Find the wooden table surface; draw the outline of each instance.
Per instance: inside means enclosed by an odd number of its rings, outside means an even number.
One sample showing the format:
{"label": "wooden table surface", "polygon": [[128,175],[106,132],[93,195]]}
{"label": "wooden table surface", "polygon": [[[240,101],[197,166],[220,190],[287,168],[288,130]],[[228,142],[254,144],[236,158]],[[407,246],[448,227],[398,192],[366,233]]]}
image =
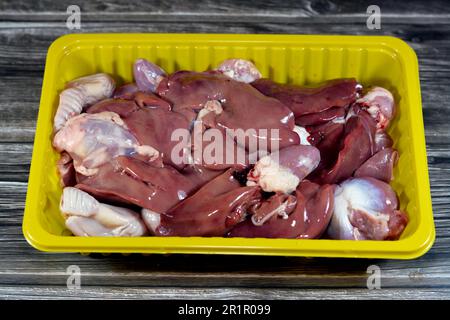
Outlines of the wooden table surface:
{"label": "wooden table surface", "polygon": [[[389,298],[426,298],[431,299],[450,298],[450,74],[450,7],[447,1],[375,1],[381,7],[381,30],[369,30],[366,26],[366,9],[373,1],[291,1],[253,0],[241,5],[241,1],[189,0],[137,1],[121,0],[115,1],[85,0],[53,1],[0,0],[0,299],[20,298],[35,299],[50,298],[81,299],[100,298],[193,298],[250,299]],[[412,261],[271,257],[178,255],[83,256],[79,254],[50,254],[36,251],[24,239],[21,228],[35,127],[47,48],[56,37],[73,32],[169,32],[339,34],[393,35],[406,40],[417,52],[420,64],[420,73],[430,178],[437,237],[433,248],[421,258]],[[81,30],[66,29],[67,7],[72,3],[81,7]],[[381,268],[381,290],[367,290],[367,266],[374,264]],[[81,268],[81,290],[68,290],[66,270],[72,264]]]}

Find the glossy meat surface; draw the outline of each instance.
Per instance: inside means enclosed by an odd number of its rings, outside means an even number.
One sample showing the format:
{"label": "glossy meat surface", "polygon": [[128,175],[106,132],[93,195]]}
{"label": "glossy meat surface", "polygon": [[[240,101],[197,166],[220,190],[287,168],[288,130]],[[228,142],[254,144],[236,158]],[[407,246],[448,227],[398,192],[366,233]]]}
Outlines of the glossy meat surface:
{"label": "glossy meat surface", "polygon": [[189,130],[189,123],[183,115],[171,111],[170,105],[165,101],[152,94],[138,92],[134,94],[133,100],[117,99],[109,99],[96,104],[86,111],[93,114],[101,112],[110,111],[118,113],[129,131],[138,142],[142,145],[147,145],[151,146],[157,150],[165,163],[181,169],[185,164],[172,162],[172,152],[179,141],[172,138],[173,132],[178,129]]}
{"label": "glossy meat surface", "polygon": [[388,184],[379,180],[372,178],[367,177],[363,178],[352,178],[345,181],[335,190],[335,201],[334,212],[328,230],[328,235],[335,239],[376,240],[390,240],[397,239],[405,228],[408,220],[407,215],[398,208],[398,202],[396,194]]}
{"label": "glossy meat surface", "polygon": [[[267,138],[276,140],[279,146],[273,149],[281,148],[299,143],[299,136],[293,132],[294,124],[294,117],[292,112],[284,105],[277,100],[263,95],[250,85],[233,80],[217,72],[199,72],[180,71],[171,75],[160,83],[157,92],[160,96],[172,103],[174,112],[182,113],[192,122],[196,117],[196,113],[203,108],[207,101],[216,100],[222,104],[223,111],[214,118],[218,128],[226,129],[257,130],[256,134],[251,132],[248,136],[265,143]],[[271,135],[271,129],[277,130],[277,136]],[[265,129],[266,133],[259,131]],[[273,144],[269,143],[269,147]]]}
{"label": "glossy meat surface", "polygon": [[355,171],[354,176],[357,177],[370,177],[387,182],[390,182],[393,178],[393,173],[394,167],[398,159],[398,152],[391,148],[385,148],[375,154],[365,162]]}
{"label": "glossy meat surface", "polygon": [[98,74],[74,80],[61,92],[60,107],[55,118],[54,148],[62,154],[56,165],[64,190],[61,202],[61,210],[68,229],[78,236],[181,236],[310,239],[322,238],[364,240],[397,240],[408,223],[407,214],[401,210],[394,190],[389,186],[399,155],[387,130],[396,114],[394,95],[383,87],[362,88],[356,79],[333,79],[311,87],[277,83],[261,77],[261,73],[251,61],[240,59],[227,59],[210,72],[179,71],[168,74],[156,64],[139,58],[133,66],[134,80],[115,89],[115,83],[109,75]]}
{"label": "glossy meat surface", "polygon": [[276,98],[292,110],[296,118],[306,115],[323,112],[333,107],[346,107],[357,99],[360,86],[354,78],[347,79],[336,79],[327,81],[315,87],[305,87],[296,85],[280,84],[267,79],[259,79],[252,83],[253,86],[265,95]]}
{"label": "glossy meat surface", "polygon": [[205,185],[193,195],[162,215],[160,224],[155,231],[155,235],[168,236],[224,236],[231,228],[245,217],[246,209],[261,198],[259,187],[242,187],[232,174],[232,170],[228,170]]}
{"label": "glossy meat surface", "polygon": [[130,157],[119,156],[110,162],[100,167],[97,174],[89,177],[79,176],[76,187],[97,196],[101,199],[106,199],[115,202],[130,204],[149,209],[159,213],[164,212],[185,198],[198,186],[193,182],[185,177],[175,169],[169,166],[161,166],[157,164],[147,163]]}
{"label": "glossy meat surface", "polygon": [[[233,237],[250,237],[279,238],[319,238],[326,229],[331,218],[333,208],[334,196],[334,186],[330,185],[321,186],[307,181],[301,183],[293,196],[287,196],[283,194],[276,194],[258,205],[255,209],[252,217],[239,224],[231,230],[228,236]],[[261,224],[255,224],[254,215],[258,215],[266,217],[266,221]]]}
{"label": "glossy meat surface", "polygon": [[345,125],[345,130],[340,150],[336,162],[329,168],[324,168],[313,180],[323,183],[338,183],[352,176],[353,174],[365,161],[371,157],[374,151],[375,124],[368,114],[364,111],[356,115],[351,116],[347,121]]}

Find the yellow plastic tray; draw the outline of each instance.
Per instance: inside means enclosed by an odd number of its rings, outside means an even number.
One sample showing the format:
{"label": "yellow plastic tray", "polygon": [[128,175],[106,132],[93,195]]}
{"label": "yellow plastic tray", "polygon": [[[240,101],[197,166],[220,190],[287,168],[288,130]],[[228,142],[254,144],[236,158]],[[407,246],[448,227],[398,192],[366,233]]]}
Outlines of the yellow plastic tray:
{"label": "yellow plastic tray", "polygon": [[[30,244],[43,251],[82,252],[242,254],[257,255],[387,258],[410,259],[424,254],[432,245],[435,235],[429,186],[417,58],[414,52],[405,42],[392,37],[364,36],[253,35],[207,34],[75,34],[61,37],[50,46],[47,58],[31,166],[23,226],[23,233]],[[55,164],[59,156],[52,148],[52,120],[58,104],[58,94],[68,80],[98,72],[107,72],[120,81],[132,81],[132,64],[137,57],[147,58],[170,72],[181,69],[201,71],[213,67],[226,58],[239,57],[253,60],[263,75],[280,82],[303,84],[341,77],[355,77],[365,85],[381,85],[392,91],[398,104],[398,113],[390,129],[400,156],[392,185],[399,196],[401,208],[407,211],[410,221],[399,241],[306,240],[286,239],[265,239],[181,237],[155,237],[123,238],[73,237],[65,227],[58,208],[61,192]]]}

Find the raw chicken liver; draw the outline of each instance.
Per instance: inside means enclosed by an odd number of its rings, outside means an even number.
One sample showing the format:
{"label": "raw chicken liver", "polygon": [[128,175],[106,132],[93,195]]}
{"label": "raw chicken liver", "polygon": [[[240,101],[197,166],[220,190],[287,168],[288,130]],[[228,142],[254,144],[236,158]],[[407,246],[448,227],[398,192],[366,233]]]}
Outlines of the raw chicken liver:
{"label": "raw chicken liver", "polygon": [[[300,143],[298,135],[294,132],[294,117],[292,112],[278,100],[265,96],[248,84],[236,81],[218,72],[202,72],[178,71],[161,81],[157,90],[158,94],[172,103],[174,111],[184,114],[191,121],[195,120],[197,111],[202,109],[207,101],[216,100],[222,104],[223,111],[214,118],[218,127],[224,129],[241,129],[245,131],[249,129],[259,131],[254,135],[249,135],[264,144],[268,138],[276,141],[280,148]],[[272,136],[270,130],[277,129],[278,137]],[[269,130],[265,135],[260,129]]]}
{"label": "raw chicken liver", "polygon": [[190,195],[192,191],[196,188],[197,184],[185,177],[175,169],[167,165],[163,166],[147,163],[130,157],[118,156],[110,162],[100,167],[97,174],[89,177],[78,176],[79,182],[76,187],[97,196],[101,199],[116,201],[121,203],[132,204],[155,211],[159,213],[166,211],[176,204]]}
{"label": "raw chicken liver", "polygon": [[193,195],[177,205],[165,213],[161,215],[161,222],[155,231],[155,235],[168,236],[223,236],[235,225],[244,219],[246,211],[250,206],[260,199],[261,195],[259,187],[255,186],[251,187],[242,187],[233,175],[231,168],[205,185]]}
{"label": "raw chicken liver", "polygon": [[253,82],[252,85],[265,95],[276,98],[293,111],[296,118],[310,114],[319,113],[334,107],[339,107],[344,108],[356,100],[360,86],[354,78],[347,79],[337,79],[331,80],[314,87],[306,87],[302,86],[276,83],[268,79],[260,79]]}
{"label": "raw chicken liver", "polygon": [[302,239],[320,238],[325,234],[334,239],[373,240],[394,240],[399,238],[408,221],[407,214],[400,210],[396,194],[389,185],[399,155],[387,131],[396,110],[393,94],[380,86],[368,90],[360,97],[362,88],[355,79],[334,79],[312,87],[276,83],[267,79],[261,79],[261,74],[252,62],[240,59],[225,60],[213,71],[198,72],[180,71],[170,74],[145,59],[138,59],[134,65],[134,81],[115,89],[115,83],[109,75],[99,74],[75,80],[62,92],[59,108],[55,117],[54,147],[61,155],[57,165],[64,191],[61,203],[61,210],[67,226],[77,236],[157,236],[252,237]]}

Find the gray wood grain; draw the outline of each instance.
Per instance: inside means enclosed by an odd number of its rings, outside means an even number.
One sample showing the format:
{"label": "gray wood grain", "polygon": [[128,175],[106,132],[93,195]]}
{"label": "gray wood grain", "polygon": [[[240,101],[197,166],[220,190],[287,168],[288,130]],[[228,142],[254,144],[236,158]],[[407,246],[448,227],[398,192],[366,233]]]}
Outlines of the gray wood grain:
{"label": "gray wood grain", "polygon": [[344,289],[329,290],[311,289],[270,289],[262,288],[246,289],[226,288],[163,288],[159,287],[147,288],[136,287],[132,288],[112,287],[104,287],[82,288],[78,290],[70,290],[66,288],[50,286],[13,286],[0,288],[0,295],[6,299],[22,299],[51,300],[56,299],[79,300],[108,299],[116,300],[133,299],[169,299],[173,300],[186,299],[201,300],[212,299],[232,301],[236,299],[251,300],[279,299],[286,300],[311,300],[328,299],[332,300],[365,299],[406,300],[416,300],[421,297],[432,300],[438,300],[445,299],[450,293],[449,289],[402,289],[394,290],[382,289],[378,290]]}
{"label": "gray wood grain", "polygon": [[[136,298],[161,299],[165,298],[220,299],[322,299],[380,298],[391,299],[433,299],[450,298],[450,93],[450,8],[445,1],[379,1],[383,16],[381,30],[367,30],[365,10],[372,1],[293,1],[255,0],[251,2],[202,0],[198,1],[167,0],[161,1],[75,1],[82,8],[82,32],[200,32],[223,33],[274,33],[383,34],[401,37],[414,48],[419,58],[422,95],[430,178],[437,237],[435,244],[428,254],[414,261],[335,259],[315,259],[284,257],[209,256],[195,255],[109,255],[49,254],[36,251],[23,238],[21,227],[32,147],[47,48],[56,37],[71,32],[65,28],[66,8],[72,1],[50,1],[2,0],[0,6],[0,299],[55,299]],[[82,290],[72,292],[66,288],[66,268],[71,265],[79,265],[82,275]],[[367,267],[372,264],[380,266],[382,273],[382,290],[366,289]]]}
{"label": "gray wood grain", "polygon": [[[236,0],[217,1],[211,0],[190,1],[180,0],[167,0],[133,1],[121,0],[109,1],[95,0],[93,1],[76,1],[87,21],[132,21],[148,22],[149,20],[166,22],[201,21],[215,22],[228,21],[288,22],[295,21],[300,18],[315,18],[324,22],[334,19],[353,21],[357,18],[361,21],[365,20],[367,7],[374,2],[367,0],[355,2],[350,0],[340,1],[322,0],[318,1],[300,0],[291,1],[265,0],[244,1]],[[24,1],[4,0],[0,6],[0,17],[9,21],[52,21],[66,19],[65,9],[74,2],[70,0],[66,0],[55,2],[50,0],[32,1]],[[445,1],[429,1],[425,3],[418,1],[400,2],[393,0],[385,0],[376,2],[382,9],[382,13],[388,21],[402,19],[409,19],[420,16],[417,23],[424,23],[425,19],[441,20],[445,23],[445,18],[450,13]]]}

